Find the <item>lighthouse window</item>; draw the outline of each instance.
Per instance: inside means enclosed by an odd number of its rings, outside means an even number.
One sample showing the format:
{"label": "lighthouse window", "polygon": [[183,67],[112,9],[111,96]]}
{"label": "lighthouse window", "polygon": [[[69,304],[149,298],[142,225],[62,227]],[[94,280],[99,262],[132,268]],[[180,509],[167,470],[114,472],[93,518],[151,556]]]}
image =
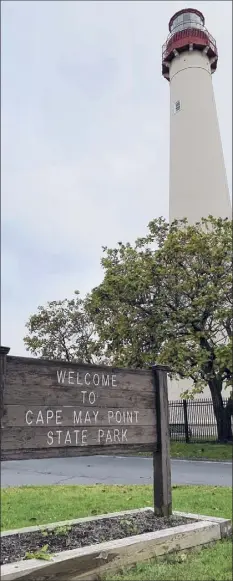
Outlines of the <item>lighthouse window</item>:
{"label": "lighthouse window", "polygon": [[175,102],[174,108],[174,112],[176,113],[180,111],[181,107],[180,100],[179,100]]}
{"label": "lighthouse window", "polygon": [[189,28],[191,24],[192,20],[192,15],[189,13],[184,13],[183,16],[183,30]]}
{"label": "lighthouse window", "polygon": [[180,30],[182,30],[183,24],[183,14],[182,14],[178,16],[174,21],[171,28],[171,33],[174,29],[175,31],[176,32]]}

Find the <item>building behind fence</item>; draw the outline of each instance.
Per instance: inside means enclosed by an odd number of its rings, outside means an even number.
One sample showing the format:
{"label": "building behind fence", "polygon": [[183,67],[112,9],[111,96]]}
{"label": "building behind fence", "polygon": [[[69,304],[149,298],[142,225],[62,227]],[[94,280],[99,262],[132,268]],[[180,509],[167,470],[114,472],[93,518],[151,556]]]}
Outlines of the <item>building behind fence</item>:
{"label": "building behind fence", "polygon": [[[200,442],[217,441],[218,437],[217,429],[217,425],[214,413],[212,399],[197,399],[195,400],[181,400],[169,401],[169,423],[171,440],[193,442]],[[224,406],[227,404],[227,399],[223,400]],[[233,417],[232,420],[231,418],[233,428]]]}

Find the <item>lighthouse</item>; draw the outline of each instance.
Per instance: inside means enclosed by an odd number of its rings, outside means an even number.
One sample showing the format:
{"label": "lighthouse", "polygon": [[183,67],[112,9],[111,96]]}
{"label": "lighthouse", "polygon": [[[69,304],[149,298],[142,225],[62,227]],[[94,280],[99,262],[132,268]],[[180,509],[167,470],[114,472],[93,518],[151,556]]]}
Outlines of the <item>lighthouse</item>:
{"label": "lighthouse", "polygon": [[203,217],[212,216],[231,219],[232,215],[231,205],[216,107],[212,79],[212,74],[217,70],[218,54],[216,42],[205,26],[205,18],[199,10],[188,8],[175,13],[169,21],[169,35],[162,49],[162,74],[169,83],[170,87],[170,171],[169,194],[169,220],[187,218],[190,224],[197,222]]}

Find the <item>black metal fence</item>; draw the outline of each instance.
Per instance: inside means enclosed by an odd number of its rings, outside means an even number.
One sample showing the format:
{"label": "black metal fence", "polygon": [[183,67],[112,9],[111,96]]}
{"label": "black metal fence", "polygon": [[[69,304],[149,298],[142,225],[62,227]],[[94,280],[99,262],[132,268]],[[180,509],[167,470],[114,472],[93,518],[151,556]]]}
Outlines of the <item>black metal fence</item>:
{"label": "black metal fence", "polygon": [[[197,399],[195,400],[183,400],[169,401],[169,423],[171,440],[175,441],[198,442],[216,442],[218,438],[217,425],[213,409],[213,404],[211,399]],[[225,406],[228,400],[224,400],[224,404]]]}

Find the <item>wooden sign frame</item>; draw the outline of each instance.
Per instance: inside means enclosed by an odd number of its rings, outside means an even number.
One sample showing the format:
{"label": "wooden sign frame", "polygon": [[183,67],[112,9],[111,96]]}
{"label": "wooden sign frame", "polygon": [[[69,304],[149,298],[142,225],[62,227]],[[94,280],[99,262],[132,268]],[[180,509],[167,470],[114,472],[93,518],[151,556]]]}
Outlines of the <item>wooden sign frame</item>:
{"label": "wooden sign frame", "polygon": [[168,409],[167,376],[168,368],[154,364],[149,370],[140,370],[113,368],[106,366],[87,365],[69,362],[9,356],[10,348],[0,346],[0,378],[1,400],[1,460],[29,459],[86,455],[130,453],[152,451],[153,457],[154,512],[159,516],[168,516],[172,514],[171,490],[170,445]]}

